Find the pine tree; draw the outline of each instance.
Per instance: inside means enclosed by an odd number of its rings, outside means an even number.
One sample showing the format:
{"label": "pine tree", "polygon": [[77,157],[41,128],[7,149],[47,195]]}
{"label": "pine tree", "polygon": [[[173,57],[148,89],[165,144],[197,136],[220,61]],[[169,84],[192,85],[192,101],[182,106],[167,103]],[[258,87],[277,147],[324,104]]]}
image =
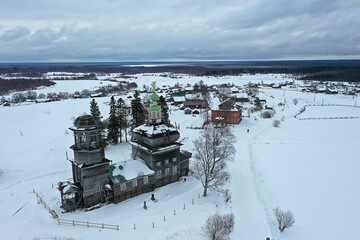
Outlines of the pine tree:
{"label": "pine tree", "polygon": [[98,123],[101,123],[101,120],[100,120],[102,117],[98,106],[96,101],[95,100],[94,98],[91,102],[90,107],[90,113]]}
{"label": "pine tree", "polygon": [[117,118],[119,130],[120,144],[122,141],[122,131],[126,131],[125,132],[126,135],[127,125],[127,118],[126,120],[127,114],[126,105],[123,99],[121,98],[119,98],[117,102]]}
{"label": "pine tree", "polygon": [[261,109],[262,107],[261,103],[258,97],[256,97],[255,101],[254,99],[254,104],[257,109]]}
{"label": "pine tree", "polygon": [[140,99],[138,91],[136,91],[134,95],[134,99],[131,101],[132,117],[132,124],[131,122],[132,128],[135,128],[145,123],[144,107],[143,106]]}
{"label": "pine tree", "polygon": [[108,122],[108,140],[113,143],[115,144],[118,143],[119,131],[117,115],[117,111],[116,104],[114,97],[115,96],[112,96],[110,102],[110,110]]}
{"label": "pine tree", "polygon": [[160,96],[159,99],[158,104],[161,108],[161,112],[162,122],[163,123],[168,126],[170,126],[169,114],[168,109],[169,111],[165,98],[162,96]]}

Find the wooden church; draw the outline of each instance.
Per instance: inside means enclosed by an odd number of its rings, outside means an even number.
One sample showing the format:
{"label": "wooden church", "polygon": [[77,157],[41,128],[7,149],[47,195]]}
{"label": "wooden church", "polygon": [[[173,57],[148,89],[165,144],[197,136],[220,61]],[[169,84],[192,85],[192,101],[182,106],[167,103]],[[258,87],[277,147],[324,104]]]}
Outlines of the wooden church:
{"label": "wooden church", "polygon": [[98,204],[110,202],[117,203],[124,200],[144,193],[153,191],[154,189],[179,180],[179,178],[188,174],[189,170],[189,160],[192,155],[191,153],[180,149],[182,144],[178,141],[180,134],[177,129],[166,125],[161,121],[161,108],[158,104],[159,96],[154,92],[151,97],[152,104],[149,109],[149,118],[145,124],[133,129],[131,142],[132,148],[132,158],[126,161],[111,164],[110,160],[106,159],[104,148],[105,146],[101,137],[101,128],[98,122],[90,115],[79,116],[74,122],[74,126],[70,128],[74,133],[74,139],[75,143],[70,147],[74,153],[74,159],[70,161],[72,165],[72,169],[73,181],[59,182],[59,190],[61,194],[61,198],[62,208],[66,211],[73,211],[79,208],[89,208]]}

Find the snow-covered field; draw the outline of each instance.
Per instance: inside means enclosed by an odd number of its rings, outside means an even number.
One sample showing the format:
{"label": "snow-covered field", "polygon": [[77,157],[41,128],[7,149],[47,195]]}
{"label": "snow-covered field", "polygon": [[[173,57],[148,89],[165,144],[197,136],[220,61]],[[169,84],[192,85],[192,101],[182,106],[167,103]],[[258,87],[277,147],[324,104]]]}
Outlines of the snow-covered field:
{"label": "snow-covered field", "polygon": [[[314,239],[360,239],[360,234],[356,228],[360,225],[360,191],[358,185],[360,181],[358,157],[360,153],[360,120],[313,120],[301,121],[292,117],[306,104],[336,104],[353,105],[359,97],[339,95],[311,94],[289,89],[285,91],[281,89],[262,88],[259,95],[267,100],[267,104],[275,107],[276,113],[273,119],[262,119],[256,112],[233,128],[237,141],[235,145],[237,152],[230,167],[232,200],[230,204],[225,204],[222,197],[212,191],[207,198],[197,198],[202,191],[201,184],[191,177],[185,182],[178,182],[155,190],[156,204],[149,201],[151,192],[117,204],[110,204],[89,212],[61,213],[59,191],[51,185],[72,177],[71,165],[66,159],[66,152],[72,157],[69,147],[74,141],[69,129],[75,116],[89,111],[90,99],[70,99],[65,101],[0,108],[0,170],[0,230],[2,239],[107,239],[111,238],[134,239],[203,239],[201,228],[209,215],[216,212],[226,213],[234,212],[236,224],[231,239],[289,239],[293,240]],[[251,82],[292,80],[280,75],[255,75],[239,77],[209,78],[184,76],[178,79],[139,75],[136,81],[139,86],[157,80],[157,85],[203,81],[208,84],[233,82],[241,86]],[[33,187],[58,214],[60,218],[120,225],[120,231],[58,225],[32,192]],[[172,109],[170,119],[180,125],[181,138],[186,137],[183,148],[192,152],[192,141],[199,136],[199,131],[187,127],[201,125],[201,116],[184,115],[183,111]],[[296,220],[295,227],[280,234],[277,229],[272,209],[276,207],[293,210]],[[129,159],[131,148],[127,143],[106,148],[106,156],[114,162]],[[312,112],[325,116],[341,116],[335,114],[356,114],[354,108],[344,107],[322,107]],[[103,116],[107,118],[109,97],[96,99]],[[278,128],[271,126],[274,119],[283,120]],[[141,207],[146,199],[148,206],[147,212]],[[287,103],[284,108],[277,105],[285,99]],[[295,97],[300,101],[296,106],[292,101]],[[74,86],[82,81],[71,81]],[[91,86],[82,86],[79,88],[91,88]]]}
{"label": "snow-covered field", "polygon": [[56,80],[54,81],[56,84],[50,87],[47,87],[36,90],[37,94],[43,93],[46,94],[50,92],[54,92],[57,93],[62,92],[75,93],[73,92],[78,91],[80,92],[85,89],[92,90],[94,90],[102,86],[111,85],[116,85],[119,83],[115,82],[108,81],[92,80],[78,80],[74,81],[70,80]]}
{"label": "snow-covered field", "polygon": [[323,105],[325,106],[319,105],[321,106],[306,106],[306,111],[305,111],[298,117],[305,118],[321,118],[340,117],[360,117],[360,107],[348,106],[350,107],[344,106],[331,106]]}

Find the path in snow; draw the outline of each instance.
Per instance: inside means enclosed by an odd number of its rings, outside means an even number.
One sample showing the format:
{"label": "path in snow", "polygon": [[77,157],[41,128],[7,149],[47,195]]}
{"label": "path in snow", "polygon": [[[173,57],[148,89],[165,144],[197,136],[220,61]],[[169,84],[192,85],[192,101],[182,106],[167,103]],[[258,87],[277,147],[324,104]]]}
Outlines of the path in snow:
{"label": "path in snow", "polygon": [[262,132],[269,128],[268,126],[264,127],[257,125],[252,126],[249,133],[245,132],[250,125],[247,119],[243,119],[242,124],[234,127],[234,133],[237,138],[237,142],[235,146],[236,150],[235,160],[230,165],[231,181],[232,201],[233,203],[232,208],[236,218],[236,224],[233,236],[237,239],[264,239],[267,237],[272,237],[272,233],[270,225],[270,217],[269,212],[266,207],[265,202],[262,198],[258,185],[258,181],[254,167],[251,146],[252,141]]}

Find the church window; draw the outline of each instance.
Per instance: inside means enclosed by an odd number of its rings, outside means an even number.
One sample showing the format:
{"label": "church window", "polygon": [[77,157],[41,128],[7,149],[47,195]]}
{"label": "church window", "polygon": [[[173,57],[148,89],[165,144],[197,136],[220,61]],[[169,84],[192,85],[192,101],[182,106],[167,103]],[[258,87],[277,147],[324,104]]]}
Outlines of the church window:
{"label": "church window", "polygon": [[177,175],[177,166],[175,166],[177,165],[173,166],[172,173],[172,175]]}
{"label": "church window", "polygon": [[148,184],[148,176],[144,176],[143,181],[144,184]]}
{"label": "church window", "polygon": [[157,170],[157,177],[158,179],[162,177],[162,174],[160,169],[158,172]]}
{"label": "church window", "polygon": [[121,191],[125,191],[126,189],[126,183],[121,183],[120,185],[120,189]]}
{"label": "church window", "polygon": [[137,187],[137,179],[133,179],[135,180],[132,180],[132,187]]}
{"label": "church window", "polygon": [[168,176],[169,174],[169,168],[166,168],[165,171],[165,176]]}

